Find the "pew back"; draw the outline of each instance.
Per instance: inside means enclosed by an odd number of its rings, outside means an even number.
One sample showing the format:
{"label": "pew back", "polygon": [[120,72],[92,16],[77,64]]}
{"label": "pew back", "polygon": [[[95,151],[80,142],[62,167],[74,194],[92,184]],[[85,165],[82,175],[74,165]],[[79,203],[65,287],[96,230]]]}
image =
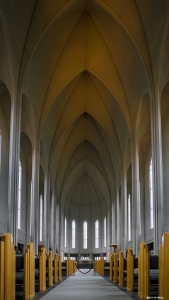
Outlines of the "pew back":
{"label": "pew back", "polygon": [[161,297],[164,299],[168,299],[169,295],[169,233],[167,232],[166,231],[163,235],[162,240],[162,244],[160,245],[159,256],[159,297]]}

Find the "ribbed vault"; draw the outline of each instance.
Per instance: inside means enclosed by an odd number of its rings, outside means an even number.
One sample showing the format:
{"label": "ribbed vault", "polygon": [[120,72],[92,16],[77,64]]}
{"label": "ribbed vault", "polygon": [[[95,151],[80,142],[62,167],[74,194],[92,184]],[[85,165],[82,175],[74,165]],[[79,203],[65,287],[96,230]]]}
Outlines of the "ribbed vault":
{"label": "ribbed vault", "polygon": [[[3,98],[4,93],[10,94],[13,109],[13,100],[18,108],[21,103],[21,131],[28,137],[33,153],[40,153],[40,158],[36,159],[41,165],[42,180],[49,174],[51,187],[56,200],[67,213],[77,215],[98,213],[99,217],[112,203],[116,207],[116,191],[120,190],[122,174],[127,174],[127,170],[131,163],[133,141],[138,141],[140,149],[140,160],[143,164],[145,154],[151,143],[150,109],[154,88],[162,90],[168,80],[169,74],[168,61],[169,12],[168,1],[113,0],[44,0],[16,1],[1,1],[0,6],[0,80],[0,97]],[[162,127],[165,127],[166,105],[166,100],[168,93],[168,84],[163,92],[162,109]],[[22,141],[24,150],[28,146],[24,137]],[[4,111],[6,106],[1,104]],[[17,87],[14,91],[13,86]]]}

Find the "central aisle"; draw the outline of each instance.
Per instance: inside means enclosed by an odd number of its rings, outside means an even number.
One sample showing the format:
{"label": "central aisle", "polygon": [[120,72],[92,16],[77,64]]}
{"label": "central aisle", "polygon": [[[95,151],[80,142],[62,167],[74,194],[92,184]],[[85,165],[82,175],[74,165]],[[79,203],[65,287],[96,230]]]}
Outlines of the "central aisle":
{"label": "central aisle", "polygon": [[[73,275],[69,277],[61,283],[55,288],[51,290],[48,294],[41,298],[41,299],[45,300],[49,300],[62,299],[66,300],[70,299],[73,300],[78,299],[76,300],[90,299],[88,300],[94,299],[96,300],[101,299],[105,299],[103,300],[109,299],[114,300],[112,299],[123,300],[129,300],[133,299],[102,277],[97,274],[95,276],[93,270],[91,270],[88,274],[84,275],[82,274],[78,271]],[[81,270],[82,272],[86,272],[87,270],[83,269],[85,270]]]}

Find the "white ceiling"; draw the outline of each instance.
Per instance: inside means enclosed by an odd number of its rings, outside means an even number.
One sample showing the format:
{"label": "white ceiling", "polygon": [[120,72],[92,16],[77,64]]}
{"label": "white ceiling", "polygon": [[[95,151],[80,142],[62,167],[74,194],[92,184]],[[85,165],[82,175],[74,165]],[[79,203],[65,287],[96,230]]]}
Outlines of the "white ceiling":
{"label": "white ceiling", "polygon": [[[150,130],[150,101],[154,87],[162,88],[169,75],[169,0],[151,0],[61,0],[31,0],[27,1],[11,0],[2,0],[0,4],[0,77],[10,91],[12,101],[16,94],[22,101],[22,113],[21,132],[25,132],[33,145],[37,139],[41,145],[41,164],[45,172],[48,166],[51,172],[51,184],[55,185],[63,203],[67,203],[68,207],[96,206],[102,208],[103,203],[108,206],[115,187],[120,188],[121,174],[122,168],[128,168],[131,163],[131,141],[136,138],[139,142],[146,132]],[[2,84],[1,90],[5,88]]]}

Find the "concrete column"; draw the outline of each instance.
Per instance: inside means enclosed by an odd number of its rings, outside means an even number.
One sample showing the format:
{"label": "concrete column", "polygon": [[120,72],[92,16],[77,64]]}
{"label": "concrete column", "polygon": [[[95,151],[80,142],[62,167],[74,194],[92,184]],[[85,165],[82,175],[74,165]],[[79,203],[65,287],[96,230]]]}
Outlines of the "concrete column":
{"label": "concrete column", "polygon": [[131,201],[132,201],[131,217],[132,233],[131,231],[132,243],[133,252],[137,257],[138,251],[138,247],[137,243],[138,239],[138,204],[139,180],[139,153],[138,149],[137,144],[133,138],[132,149],[132,197]]}
{"label": "concrete column", "polygon": [[36,141],[33,148],[32,159],[32,214],[31,235],[31,239],[34,244],[35,254],[38,254],[39,233],[39,162],[40,158],[39,143]]}
{"label": "concrete column", "polygon": [[122,227],[121,220],[121,211],[120,207],[121,195],[121,190],[117,192],[117,201],[116,205],[117,219],[117,241],[113,241],[113,243],[116,243],[117,242],[119,248],[121,248],[121,231]]}
{"label": "concrete column", "polygon": [[58,235],[57,237],[58,233],[57,231],[58,229],[58,223],[57,225],[58,217],[57,215],[58,211],[57,202],[57,198],[55,192],[54,193],[54,220],[53,224],[54,228],[54,250],[55,252],[57,248],[58,251],[58,245],[57,243],[58,239]]}
{"label": "concrete column", "polygon": [[45,246],[46,250],[47,254],[48,253],[49,247],[49,242],[50,228],[49,224],[50,226],[50,178],[49,171],[47,171],[46,173],[45,171],[44,186],[44,212],[43,229],[43,245]]}
{"label": "concrete column", "polygon": [[49,215],[51,222],[50,221],[50,226],[49,241],[49,247],[51,247],[54,252],[56,250],[54,246],[54,194],[52,191],[51,198],[51,204],[50,213],[50,217]]}
{"label": "concrete column", "polygon": [[31,181],[32,181],[30,177],[30,175],[27,183],[27,187],[28,193],[27,191],[26,210],[26,237],[25,235],[26,246],[30,241],[30,233],[31,235],[30,228],[31,227],[30,220],[30,216],[32,213],[31,203],[32,193]]}
{"label": "concrete column", "polygon": [[[112,217],[112,207],[113,203],[111,202],[113,202],[112,198],[114,198],[113,195],[113,190],[111,194],[110,207],[110,223],[109,227],[110,225],[109,236],[108,240],[109,240],[111,244],[113,234],[112,233],[114,232],[112,226],[113,222]],[[103,228],[102,232],[102,236],[101,238],[102,244],[102,248],[100,249],[104,249],[104,217],[105,217],[103,214],[102,221],[102,230]],[[106,245],[106,252],[107,250],[107,243]],[[107,216],[107,212],[106,210],[106,214]]]}
{"label": "concrete column", "polygon": [[[117,213],[116,208],[117,198],[117,194],[115,186],[113,189],[112,196],[112,200],[111,204],[112,208],[112,237],[111,235],[109,240],[108,234],[107,237],[107,244],[114,242],[112,241],[117,241]],[[106,219],[107,221],[107,218]]]}
{"label": "concrete column", "polygon": [[[59,202],[57,197],[59,196],[57,195],[56,194],[55,207],[55,220],[54,222],[55,226],[54,224],[55,228],[55,247],[58,251],[59,253],[60,249],[60,230],[59,215]],[[69,224],[67,219],[67,225],[69,229]]]}
{"label": "concrete column", "polygon": [[60,251],[63,253],[61,253],[63,257],[64,249],[64,232],[63,228],[64,224],[64,212],[63,207],[60,202],[59,217],[59,222],[60,232],[59,230],[60,234],[59,236],[60,244]]}
{"label": "concrete column", "polygon": [[162,236],[164,229],[164,216],[163,209],[164,211],[163,204],[163,177],[162,154],[162,141],[161,124],[161,120],[160,99],[159,92],[157,91],[156,93],[151,96],[151,121],[152,143],[152,156],[153,178],[153,188],[154,210],[154,253],[157,254],[159,249],[159,246],[162,241]]}
{"label": "concrete column", "polygon": [[122,169],[121,188],[121,211],[122,227],[123,229],[121,233],[122,235],[121,234],[122,245],[121,249],[125,256],[125,253],[127,245],[127,212],[127,184],[126,175]]}
{"label": "concrete column", "polygon": [[8,228],[8,232],[11,232],[13,237],[13,242],[16,246],[17,245],[18,239],[18,190],[19,164],[20,142],[20,121],[21,107],[19,99],[15,96],[12,97],[11,106],[11,111],[10,132],[10,138],[9,159],[9,170],[8,191]]}

